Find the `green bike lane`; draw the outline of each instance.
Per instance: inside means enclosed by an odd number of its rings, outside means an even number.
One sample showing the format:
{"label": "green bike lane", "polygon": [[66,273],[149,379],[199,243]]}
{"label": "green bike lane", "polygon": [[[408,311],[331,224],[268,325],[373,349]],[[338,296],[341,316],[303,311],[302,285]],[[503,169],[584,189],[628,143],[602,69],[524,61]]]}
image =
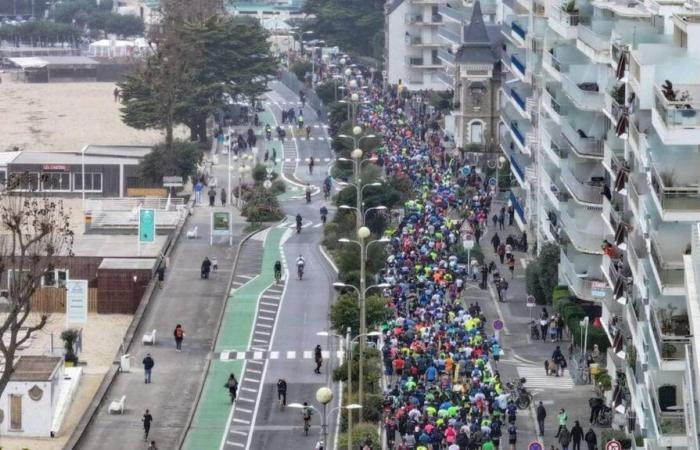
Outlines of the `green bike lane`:
{"label": "green bike lane", "polygon": [[[274,282],[273,265],[280,255],[279,246],[285,229],[272,226],[267,233],[263,248],[263,260],[259,275],[240,287],[228,299],[214,351],[218,353],[224,350],[246,351],[249,347],[260,295]],[[244,361],[221,361],[217,359],[212,362],[209,368],[202,393],[183,447],[187,450],[218,449],[227,430],[229,414],[232,406],[225,385],[230,373],[234,373],[240,381]]]}

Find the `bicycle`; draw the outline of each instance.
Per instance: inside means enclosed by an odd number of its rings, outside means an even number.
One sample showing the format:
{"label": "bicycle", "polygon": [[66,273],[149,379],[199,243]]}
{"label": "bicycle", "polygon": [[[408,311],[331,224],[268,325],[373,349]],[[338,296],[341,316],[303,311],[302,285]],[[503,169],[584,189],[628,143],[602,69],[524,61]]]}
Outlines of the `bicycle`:
{"label": "bicycle", "polygon": [[304,418],[304,432],[305,436],[308,436],[310,427],[310,418]]}
{"label": "bicycle", "polygon": [[277,270],[274,275],[275,276],[275,280],[276,284],[279,284],[281,280],[281,271]]}
{"label": "bicycle", "polygon": [[298,271],[298,279],[301,280],[302,280],[304,270],[304,266],[303,264],[299,264],[297,265]]}

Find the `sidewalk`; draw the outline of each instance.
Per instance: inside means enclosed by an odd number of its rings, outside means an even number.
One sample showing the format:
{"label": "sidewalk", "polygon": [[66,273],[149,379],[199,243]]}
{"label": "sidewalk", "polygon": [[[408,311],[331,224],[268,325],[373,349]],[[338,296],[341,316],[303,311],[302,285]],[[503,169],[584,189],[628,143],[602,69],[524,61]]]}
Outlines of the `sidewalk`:
{"label": "sidewalk", "polygon": [[[203,371],[210,354],[210,347],[229,286],[237,246],[245,225],[236,210],[232,208],[234,233],[233,246],[229,246],[225,238],[215,237],[213,246],[209,245],[210,211],[225,209],[221,207],[197,206],[188,220],[170,260],[170,266],[166,271],[164,288],[156,293],[149,306],[136,333],[135,342],[129,350],[135,364],[130,373],[119,373],[110,388],[77,447],[86,449],[105,448],[140,448],[144,446],[141,419],[145,409],[149,409],[154,418],[149,438],[155,440],[160,448],[177,448],[180,431],[185,427],[191,407],[196,398]],[[205,256],[218,259],[219,270],[207,280],[200,279],[200,265]],[[144,384],[141,360],[150,352],[155,362],[152,384]],[[126,395],[126,408],[123,415],[110,415],[107,411],[109,402]],[[172,334],[177,323],[182,324],[186,334],[181,352],[176,352]],[[155,346],[144,346],[141,342],[141,335],[156,329],[157,341]],[[188,239],[185,231],[198,226],[199,239]],[[214,174],[219,177],[225,174],[225,166],[214,166]]]}

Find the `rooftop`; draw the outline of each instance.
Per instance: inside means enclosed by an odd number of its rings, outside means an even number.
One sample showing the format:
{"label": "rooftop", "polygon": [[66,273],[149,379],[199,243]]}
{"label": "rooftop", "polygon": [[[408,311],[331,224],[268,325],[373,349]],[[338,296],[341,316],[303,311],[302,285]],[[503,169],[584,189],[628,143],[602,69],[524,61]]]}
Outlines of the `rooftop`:
{"label": "rooftop", "polygon": [[137,236],[135,235],[85,235],[75,236],[72,249],[74,256],[91,257],[116,258],[154,258],[159,256],[162,249],[167,240],[167,236],[161,235],[156,235],[154,243],[146,244],[141,244],[140,251],[137,244]]}
{"label": "rooftop", "polygon": [[68,55],[66,56],[50,56],[28,57],[14,57],[9,59],[12,63],[23,69],[32,68],[40,68],[48,66],[61,66],[70,65],[75,66],[79,65],[83,66],[98,65],[101,63],[91,58],[83,56],[74,56]]}
{"label": "rooftop", "polygon": [[97,269],[111,269],[134,270],[152,270],[158,259],[152,258],[105,258]]}
{"label": "rooftop", "polygon": [[10,381],[50,381],[52,376],[55,371],[63,362],[63,358],[50,356],[21,356],[16,363]]}
{"label": "rooftop", "polygon": [[86,154],[84,160],[80,152],[40,152],[24,151],[17,155],[12,162],[14,164],[58,164],[79,165],[83,163],[87,164],[138,165],[139,159],[143,156],[136,154],[130,157],[125,155],[119,156],[98,154],[102,151],[109,152],[108,148],[104,150],[98,150],[97,154]]}

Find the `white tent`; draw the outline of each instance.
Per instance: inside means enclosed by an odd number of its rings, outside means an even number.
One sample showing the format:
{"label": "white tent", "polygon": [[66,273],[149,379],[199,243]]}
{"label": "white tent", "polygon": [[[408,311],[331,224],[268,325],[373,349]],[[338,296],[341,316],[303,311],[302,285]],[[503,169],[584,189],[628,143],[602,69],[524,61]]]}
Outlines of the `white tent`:
{"label": "white tent", "polygon": [[95,57],[112,58],[138,56],[142,54],[148,47],[146,40],[142,38],[138,38],[132,41],[111,39],[105,39],[91,43],[89,46],[89,55]]}

